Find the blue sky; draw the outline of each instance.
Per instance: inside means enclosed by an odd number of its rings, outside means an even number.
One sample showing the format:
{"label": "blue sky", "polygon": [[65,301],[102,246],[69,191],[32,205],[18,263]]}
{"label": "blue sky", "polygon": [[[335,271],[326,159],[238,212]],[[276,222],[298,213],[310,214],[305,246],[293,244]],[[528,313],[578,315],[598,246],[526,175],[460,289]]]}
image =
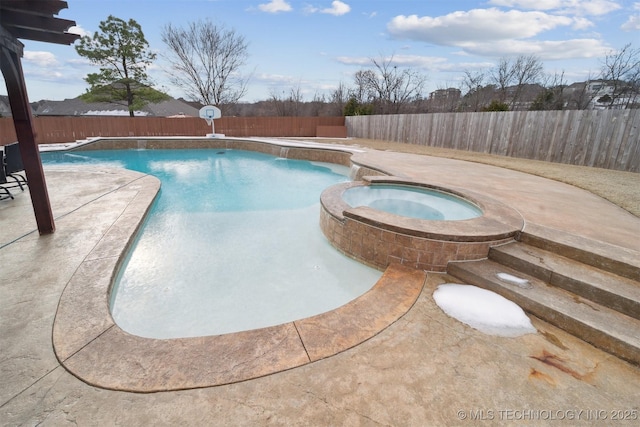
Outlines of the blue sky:
{"label": "blue sky", "polygon": [[[426,92],[448,87],[459,87],[465,70],[474,71],[491,69],[501,57],[535,54],[542,60],[547,73],[564,72],[565,80],[572,82],[598,76],[603,56],[630,43],[640,49],[640,1],[602,0],[491,0],[481,1],[379,0],[67,0],[69,8],[61,11],[58,17],[76,21],[77,25],[69,31],[91,35],[110,14],[123,19],[134,19],[141,25],[152,50],[158,53],[158,58],[149,72],[157,87],[178,98],[183,92],[168,83],[166,62],[162,57],[161,29],[167,22],[179,27],[204,18],[244,35],[249,45],[249,60],[242,72],[251,76],[248,92],[242,100],[248,102],[267,99],[272,94],[288,94],[292,88],[300,88],[306,101],[312,100],[315,94],[328,95],[341,83],[352,87],[354,72],[369,66],[372,58],[394,57],[394,65],[416,69],[428,77]],[[59,100],[78,96],[88,88],[82,78],[98,69],[76,54],[74,47],[25,41],[23,66],[31,101],[46,99]],[[6,87],[2,84],[0,94],[6,94]]]}

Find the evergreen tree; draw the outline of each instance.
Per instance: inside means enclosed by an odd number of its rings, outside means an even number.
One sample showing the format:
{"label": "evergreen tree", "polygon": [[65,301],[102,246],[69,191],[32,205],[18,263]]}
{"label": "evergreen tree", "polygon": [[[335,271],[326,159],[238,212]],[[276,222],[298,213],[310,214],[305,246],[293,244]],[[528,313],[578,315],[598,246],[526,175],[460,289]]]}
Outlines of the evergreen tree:
{"label": "evergreen tree", "polygon": [[124,103],[128,108],[130,117],[134,117],[134,111],[141,108],[149,102],[156,102],[169,97],[151,88],[146,69],[157,56],[148,50],[148,43],[145,38],[140,25],[132,18],[128,22],[110,15],[106,21],[102,21],[99,26],[100,32],[95,32],[93,37],[86,36],[81,39],[79,44],[76,48],[77,53],[100,67],[100,72],[88,74],[85,80],[91,87],[81,98],[88,102],[103,102]]}

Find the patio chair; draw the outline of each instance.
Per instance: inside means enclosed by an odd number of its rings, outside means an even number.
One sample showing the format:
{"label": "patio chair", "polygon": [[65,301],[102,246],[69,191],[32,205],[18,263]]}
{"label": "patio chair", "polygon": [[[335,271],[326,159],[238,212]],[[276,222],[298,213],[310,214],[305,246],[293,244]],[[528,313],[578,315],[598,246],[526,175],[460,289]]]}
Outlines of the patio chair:
{"label": "patio chair", "polygon": [[4,147],[5,155],[4,160],[6,177],[14,179],[16,184],[23,192],[27,182],[26,177],[19,172],[24,172],[24,168],[19,148],[18,142],[9,144]]}
{"label": "patio chair", "polygon": [[4,151],[0,149],[0,200],[8,199],[9,198],[13,199],[14,198],[9,189],[2,185],[8,183],[4,165]]}

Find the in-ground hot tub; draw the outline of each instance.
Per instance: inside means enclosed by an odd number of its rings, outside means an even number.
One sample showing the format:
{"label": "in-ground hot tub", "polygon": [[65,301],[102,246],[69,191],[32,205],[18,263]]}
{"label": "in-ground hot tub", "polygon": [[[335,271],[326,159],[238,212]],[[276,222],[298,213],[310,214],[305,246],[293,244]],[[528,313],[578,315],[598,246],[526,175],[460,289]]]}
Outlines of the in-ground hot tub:
{"label": "in-ground hot tub", "polygon": [[476,218],[482,215],[482,210],[471,202],[454,194],[436,189],[394,184],[376,184],[352,187],[344,191],[342,198],[352,207],[367,206],[375,209],[397,215],[413,218],[428,220],[464,220]]}
{"label": "in-ground hot tub", "polygon": [[391,263],[398,263],[429,271],[446,271],[447,262],[487,258],[490,247],[511,241],[523,229],[524,221],[518,212],[502,203],[479,194],[456,188],[444,188],[397,177],[376,176],[364,177],[362,181],[349,182],[335,185],[325,190],[321,196],[321,229],[332,245],[345,254],[367,264],[383,270]]}

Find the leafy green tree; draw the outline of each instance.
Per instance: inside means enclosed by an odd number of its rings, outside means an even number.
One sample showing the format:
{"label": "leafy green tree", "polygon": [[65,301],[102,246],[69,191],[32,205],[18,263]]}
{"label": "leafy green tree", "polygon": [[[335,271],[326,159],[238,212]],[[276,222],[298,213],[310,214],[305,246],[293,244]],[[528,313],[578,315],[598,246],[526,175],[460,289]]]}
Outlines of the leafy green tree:
{"label": "leafy green tree", "polygon": [[148,50],[148,43],[144,36],[141,26],[133,19],[126,21],[110,15],[106,21],[102,21],[99,26],[100,32],[95,32],[93,37],[87,36],[82,38],[76,48],[77,53],[81,56],[87,58],[92,63],[100,66],[100,72],[88,74],[85,80],[91,87],[81,98],[88,102],[105,102],[122,103],[127,105],[130,117],[134,117],[134,111],[141,108],[149,102],[156,102],[169,97],[151,88],[149,78],[146,72],[147,68],[157,56]]}
{"label": "leafy green tree", "polygon": [[347,102],[344,107],[343,112],[345,116],[372,115],[373,113],[373,106],[369,104],[360,104],[357,100],[355,96],[352,96]]}

